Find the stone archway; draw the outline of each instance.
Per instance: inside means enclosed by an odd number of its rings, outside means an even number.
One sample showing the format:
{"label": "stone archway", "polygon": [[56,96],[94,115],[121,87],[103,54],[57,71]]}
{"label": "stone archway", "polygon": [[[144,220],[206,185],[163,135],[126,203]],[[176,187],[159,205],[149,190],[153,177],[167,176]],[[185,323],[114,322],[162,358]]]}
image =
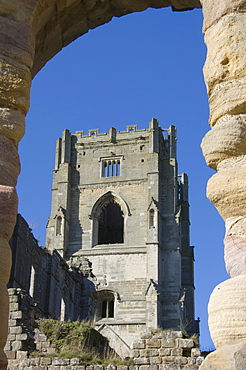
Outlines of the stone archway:
{"label": "stone archway", "polygon": [[[204,25],[205,41],[208,47],[208,54],[204,69],[204,73],[208,91],[210,108],[210,123],[212,130],[205,136],[202,146],[207,164],[219,172],[210,179],[208,186],[208,196],[217,208],[226,222],[227,232],[225,240],[225,257],[227,269],[232,278],[214,290],[210,305],[210,324],[213,340],[219,349],[229,342],[246,339],[246,316],[244,310],[238,315],[238,308],[244,306],[245,294],[245,252],[246,236],[245,207],[246,199],[245,178],[246,105],[245,101],[246,27],[246,0],[220,0],[215,3],[211,0],[203,0]],[[0,249],[1,256],[0,279],[0,348],[4,347],[7,334],[8,306],[8,297],[5,285],[8,281],[11,264],[11,256],[8,244],[15,223],[17,208],[16,182],[19,173],[18,144],[25,131],[25,116],[29,107],[30,88],[32,77],[63,47],[89,30],[107,22],[114,16],[119,16],[151,7],[158,8],[172,5],[175,10],[184,10],[202,6],[198,0],[109,0],[94,1],[90,0],[26,0],[21,3],[17,0],[0,0],[1,14],[1,68],[0,145]],[[6,361],[2,349],[0,355],[0,368],[6,369]],[[218,301],[221,307],[218,312]]]}

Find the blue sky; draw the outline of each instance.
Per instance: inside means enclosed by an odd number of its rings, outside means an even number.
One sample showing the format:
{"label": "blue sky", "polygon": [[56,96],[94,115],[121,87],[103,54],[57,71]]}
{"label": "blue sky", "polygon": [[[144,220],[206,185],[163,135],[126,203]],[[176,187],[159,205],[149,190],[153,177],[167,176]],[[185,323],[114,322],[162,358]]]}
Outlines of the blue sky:
{"label": "blue sky", "polygon": [[201,318],[201,349],[208,349],[213,347],[207,327],[207,303],[213,288],[228,277],[224,269],[223,250],[224,224],[217,211],[206,197],[206,182],[215,172],[207,167],[200,148],[201,139],[209,129],[208,122],[209,111],[205,86],[202,71],[206,53],[202,32],[202,14],[200,9],[186,12],[173,12],[168,8],[157,10],[153,9],[114,19],[107,24],[89,32],[68,46],[52,59],[34,79],[31,94],[31,106],[26,123],[26,134],[19,145],[22,170],[17,187],[19,196],[19,211],[29,223],[41,245],[45,245],[45,226],[50,212],[52,173],[54,167],[55,141],[66,127],[73,133],[77,131],[99,128],[100,132],[106,132],[113,126],[120,130],[125,130],[126,125],[137,124],[139,128],[146,128],[153,117],[158,119],[161,126],[165,129],[174,124],[178,129],[178,151],[179,173],[186,172],[189,176],[190,214],[191,218],[191,245],[195,246],[196,317]]}

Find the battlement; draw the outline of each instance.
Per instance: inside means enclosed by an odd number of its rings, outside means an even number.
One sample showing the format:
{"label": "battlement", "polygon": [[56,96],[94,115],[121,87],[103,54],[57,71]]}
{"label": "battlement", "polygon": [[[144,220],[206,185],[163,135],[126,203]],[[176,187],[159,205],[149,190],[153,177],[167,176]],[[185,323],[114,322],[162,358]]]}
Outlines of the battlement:
{"label": "battlement", "polygon": [[118,131],[113,127],[110,128],[108,133],[100,133],[98,128],[89,130],[86,136],[83,131],[77,131],[74,135],[67,129],[63,131],[62,138],[57,139],[56,150],[56,156],[55,169],[59,168],[60,164],[65,163],[71,163],[72,159],[73,151],[80,151],[83,156],[86,154],[85,149],[98,148],[101,152],[104,147],[104,151],[108,149],[107,157],[111,152],[113,156],[114,150],[124,144],[127,145],[134,145],[134,149],[139,144],[139,151],[145,153],[159,153],[163,156],[176,159],[176,126],[171,126],[167,129],[162,129],[159,125],[159,121],[153,118],[149,124],[149,128],[139,129],[137,125],[130,125],[126,126],[126,131]]}
{"label": "battlement", "polygon": [[[149,124],[149,128],[139,129],[137,124],[127,125],[125,131],[117,131],[116,128],[112,127],[108,130],[110,131],[105,133],[101,133],[100,134],[99,129],[92,129],[88,130],[88,134],[87,135],[82,131],[76,131],[75,136],[78,138],[83,138],[83,141],[84,140],[88,139],[89,143],[91,141],[96,141],[105,139],[106,141],[112,140],[128,138],[135,138],[140,136],[138,135],[143,135],[143,138],[144,137],[148,136],[151,131],[161,129],[158,123],[158,120],[153,118],[150,122]],[[169,130],[164,130],[167,131]]]}

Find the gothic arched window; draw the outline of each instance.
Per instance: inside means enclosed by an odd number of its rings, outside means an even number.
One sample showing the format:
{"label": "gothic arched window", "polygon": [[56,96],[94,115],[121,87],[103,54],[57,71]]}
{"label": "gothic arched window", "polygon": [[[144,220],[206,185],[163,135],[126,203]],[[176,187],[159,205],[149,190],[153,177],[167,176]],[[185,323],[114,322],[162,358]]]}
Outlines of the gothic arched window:
{"label": "gothic arched window", "polygon": [[99,224],[98,231],[98,244],[105,244],[124,243],[124,220],[123,213],[119,205],[112,201],[106,205],[107,206],[102,209],[98,220]]}

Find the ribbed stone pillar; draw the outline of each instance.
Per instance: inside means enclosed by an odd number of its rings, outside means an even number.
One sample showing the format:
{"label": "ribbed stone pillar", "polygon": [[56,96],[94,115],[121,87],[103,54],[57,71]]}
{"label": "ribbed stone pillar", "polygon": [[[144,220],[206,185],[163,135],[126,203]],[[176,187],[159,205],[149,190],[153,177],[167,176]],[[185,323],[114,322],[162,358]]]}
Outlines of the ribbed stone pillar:
{"label": "ribbed stone pillar", "polygon": [[225,246],[225,261],[227,271],[231,278],[214,289],[210,299],[209,308],[209,325],[212,338],[217,349],[212,355],[208,356],[200,369],[246,369],[245,345],[246,349],[246,12],[246,0],[203,0],[205,42],[208,49],[204,72],[209,97],[211,129],[204,138],[202,142],[203,152],[208,165],[218,171],[208,182],[207,191],[208,198],[212,201],[225,221],[226,225]]}

